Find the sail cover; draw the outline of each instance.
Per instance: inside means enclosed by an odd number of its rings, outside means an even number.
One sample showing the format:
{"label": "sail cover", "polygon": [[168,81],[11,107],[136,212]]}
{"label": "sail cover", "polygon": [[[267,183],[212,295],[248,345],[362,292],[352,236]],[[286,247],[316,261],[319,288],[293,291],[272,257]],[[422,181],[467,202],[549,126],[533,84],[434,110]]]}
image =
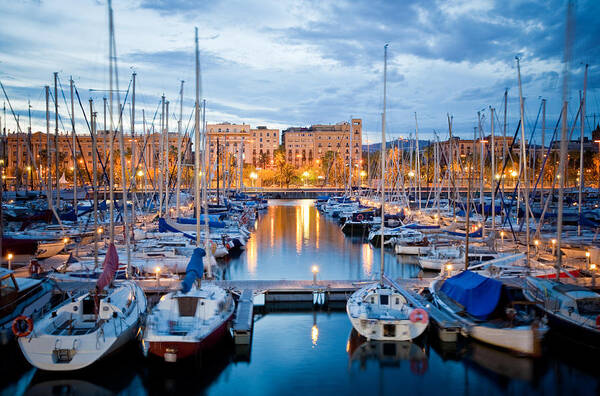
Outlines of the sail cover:
{"label": "sail cover", "polygon": [[459,274],[444,281],[441,290],[450,298],[464,306],[467,312],[473,316],[480,319],[484,319],[493,312],[497,305],[500,298],[502,283],[494,279],[485,277],[470,271],[464,271]]}
{"label": "sail cover", "polygon": [[111,243],[108,249],[104,260],[103,267],[103,272],[100,276],[97,282],[97,287],[100,291],[111,283],[118,268],[119,262],[118,254],[115,245]]}
{"label": "sail cover", "polygon": [[187,266],[186,270],[186,274],[183,280],[181,285],[183,294],[189,292],[194,282],[198,278],[202,278],[204,270],[203,258],[206,254],[205,250],[201,248],[196,248],[193,253]]}

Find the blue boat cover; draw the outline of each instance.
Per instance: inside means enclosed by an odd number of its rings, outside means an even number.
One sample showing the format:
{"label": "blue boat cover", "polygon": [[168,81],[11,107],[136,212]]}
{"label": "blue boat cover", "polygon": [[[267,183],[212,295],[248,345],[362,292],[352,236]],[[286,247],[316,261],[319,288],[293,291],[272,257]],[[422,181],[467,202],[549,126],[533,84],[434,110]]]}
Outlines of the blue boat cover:
{"label": "blue boat cover", "polygon": [[[211,217],[215,217],[218,218],[218,216],[216,215],[208,215],[208,223],[209,227],[214,228],[225,228],[226,226],[225,222],[217,220],[212,220]],[[197,220],[196,218],[190,218],[178,217],[176,220],[177,223],[182,224],[196,224]],[[206,215],[202,213],[200,220],[201,224],[204,224],[206,221]]]}
{"label": "blue boat cover", "polygon": [[[477,230],[470,233],[469,232],[469,237],[477,238],[481,238],[483,234],[482,233],[482,228],[478,228]],[[446,233],[450,235],[464,237],[466,237],[466,232],[457,232],[445,230]]]}
{"label": "blue boat cover", "polygon": [[163,233],[168,232],[182,233],[186,238],[190,239],[195,241],[196,239],[194,236],[187,233],[179,230],[174,227],[170,226],[165,220],[164,218],[159,218],[158,222],[159,224],[159,232]]}
{"label": "blue boat cover", "polygon": [[204,269],[203,266],[203,258],[206,254],[205,250],[201,248],[196,248],[193,252],[192,256],[186,268],[186,274],[182,282],[181,287],[182,292],[186,293],[190,291],[192,286],[196,279],[202,278]]}
{"label": "blue boat cover", "polygon": [[485,277],[467,270],[462,272],[455,276],[445,280],[441,290],[449,297],[463,306],[470,315],[483,320],[494,311],[500,298],[501,293],[502,283],[494,279]]}

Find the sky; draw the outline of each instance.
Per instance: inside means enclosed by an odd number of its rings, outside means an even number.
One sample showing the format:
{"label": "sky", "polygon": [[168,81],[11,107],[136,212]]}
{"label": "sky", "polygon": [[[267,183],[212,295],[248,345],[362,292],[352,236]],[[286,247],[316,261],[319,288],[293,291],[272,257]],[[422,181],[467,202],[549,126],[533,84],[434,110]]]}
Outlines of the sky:
{"label": "sky", "polygon": [[[553,128],[561,108],[567,13],[566,1],[463,0],[399,1],[365,0],[306,1],[138,0],[114,0],[113,4],[120,90],[126,90],[134,70],[137,74],[135,128],[142,129],[143,115],[150,126],[162,94],[170,101],[169,127],[175,130],[179,116],[180,81],[184,80],[183,129],[188,125],[194,102],[194,27],[199,29],[202,97],[206,99],[206,116],[208,123],[224,121],[276,128],[336,123],[355,117],[363,118],[363,143],[380,141],[383,100],[383,45],[388,44],[386,137],[414,137],[417,115],[420,139],[448,138],[448,113],[453,119],[453,133],[466,138],[472,136],[480,111],[484,133],[490,132],[490,106],[497,112],[496,128],[503,129],[504,91],[508,89],[507,134],[513,134],[519,118],[519,96],[515,55],[520,57],[526,126],[533,130],[542,98],[547,99],[547,128]],[[31,105],[33,130],[45,130],[45,84],[53,88],[53,72],[59,72],[58,98],[61,129],[70,130],[69,80],[72,76],[87,113],[91,97],[102,121],[102,99],[108,88],[108,14],[105,0],[8,1],[0,0],[0,79],[24,130],[27,126],[28,100]],[[600,119],[600,0],[574,2],[572,41],[567,96],[571,120],[576,113],[583,84],[584,64],[589,64],[587,87],[586,128]],[[75,109],[76,131],[87,133],[80,107]],[[17,129],[5,98],[0,97],[0,105],[7,104],[7,128]]]}

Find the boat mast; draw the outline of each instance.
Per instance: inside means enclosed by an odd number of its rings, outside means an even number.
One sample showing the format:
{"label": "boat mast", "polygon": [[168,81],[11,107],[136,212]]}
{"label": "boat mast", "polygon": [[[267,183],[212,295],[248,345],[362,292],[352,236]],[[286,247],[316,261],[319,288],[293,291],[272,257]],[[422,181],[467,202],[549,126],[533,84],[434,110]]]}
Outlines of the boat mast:
{"label": "boat mast", "polygon": [[579,184],[578,211],[578,236],[581,236],[581,227],[582,205],[582,192],[584,185],[584,178],[583,159],[584,149],[583,151],[584,143],[584,131],[585,117],[586,95],[587,82],[588,64],[585,65],[583,95],[581,101],[581,114],[580,125],[581,129],[580,136],[580,151]]}
{"label": "boat mast", "polygon": [[159,216],[162,217],[163,215],[163,183],[165,175],[163,171],[164,157],[164,142],[163,135],[164,131],[165,115],[165,98],[164,93],[161,98],[161,121],[160,132],[158,135],[159,142],[158,146],[159,154],[159,182],[158,180],[159,188],[159,193],[158,197],[159,205]]}
{"label": "boat mast", "polygon": [[557,253],[556,276],[557,282],[560,278],[560,274],[562,262],[562,254],[561,250],[562,244],[563,212],[563,205],[565,181],[565,172],[567,156],[567,127],[568,105],[567,96],[568,98],[568,82],[571,42],[573,27],[572,19],[573,7],[573,3],[568,1],[567,10],[567,17],[565,37],[565,49],[563,65],[562,100],[563,100],[562,113],[561,136],[559,170],[559,189],[557,215]]}
{"label": "boat mast", "polygon": [[416,157],[416,173],[418,193],[417,192],[418,206],[418,210],[421,211],[421,184],[420,161],[419,138],[418,132],[419,132],[417,117],[417,112],[414,113],[415,117],[416,132],[415,137],[416,147],[415,151]]}
{"label": "boat mast", "polygon": [[74,83],[72,77],[70,79],[70,88],[71,110],[72,136],[72,142],[73,164],[73,205],[75,216],[75,220],[78,224],[77,193],[77,161],[76,138],[75,128],[74,111],[74,106],[73,87]]}
{"label": "boat mast", "polygon": [[520,60],[516,56],[517,65],[520,105],[520,117],[521,139],[520,159],[523,184],[523,196],[525,203],[525,216],[526,238],[526,266],[529,267],[530,265],[529,261],[530,257],[530,236],[529,217],[530,213],[529,202],[529,180],[527,174],[527,158],[524,122],[524,102],[522,92],[522,87],[520,69]]}
{"label": "boat mast", "polygon": [[165,129],[163,137],[164,157],[164,161],[163,165],[164,169],[164,204],[164,209],[165,217],[172,217],[168,209],[169,189],[170,170],[169,169],[169,138],[168,140],[169,132],[169,125],[168,121],[169,117],[169,106],[170,102],[168,101],[166,102],[165,125]]}
{"label": "boat mast", "polygon": [[47,85],[45,86],[46,106],[46,163],[47,167],[46,172],[46,191],[49,211],[52,207],[52,187],[51,164],[51,152],[50,129],[49,106],[49,86]]}
{"label": "boat mast", "polygon": [[179,217],[180,213],[180,200],[181,178],[181,167],[182,133],[182,121],[183,99],[183,90],[184,82],[182,79],[181,83],[180,94],[180,116],[178,122],[178,136],[177,159],[177,169],[176,192],[176,217]]}
{"label": "boat mast", "polygon": [[491,176],[490,180],[491,196],[491,206],[492,226],[491,231],[494,244],[495,245],[495,188],[496,173],[495,154],[495,142],[494,119],[494,113],[495,109],[490,106],[491,128],[491,140],[490,144],[491,152]]}
{"label": "boat mast", "polygon": [[541,181],[540,194],[540,207],[543,207],[544,203],[544,173],[543,175],[544,169],[545,143],[545,138],[546,116],[546,99],[542,99],[542,109],[543,114],[542,119],[541,147],[540,156],[540,177]]}
{"label": "boat mast", "polygon": [[[130,179],[134,188],[132,192],[132,198],[131,219],[131,223],[132,231],[136,221],[135,203],[137,199],[136,170],[136,144],[137,146],[135,135],[135,97],[136,75],[135,71],[132,75],[132,89],[131,112],[131,156]],[[126,184],[129,185],[129,182]]]}
{"label": "boat mast", "polygon": [[97,211],[98,207],[98,195],[97,172],[97,135],[96,120],[97,114],[93,110],[93,102],[91,98],[89,101],[90,106],[92,137],[92,177],[93,197],[94,219],[94,269],[98,269],[98,238],[100,234],[98,227],[98,215]]}
{"label": "boat mast", "polygon": [[380,215],[381,219],[381,238],[380,245],[381,243],[380,260],[380,285],[383,286],[384,276],[384,239],[385,217],[385,173],[386,163],[385,165],[386,151],[385,124],[386,120],[386,100],[387,68],[387,54],[388,44],[384,44],[384,71],[383,94],[383,111],[382,115],[381,144],[381,211]]}
{"label": "boat mast", "polygon": [[55,142],[54,146],[55,150],[55,161],[56,191],[56,207],[60,209],[60,196],[59,173],[59,141],[58,118],[58,108],[57,83],[58,73],[54,71],[54,92],[55,114],[55,136],[54,138]]}
{"label": "boat mast", "polygon": [[112,45],[113,47],[113,20],[112,1],[108,0],[109,14],[109,110],[110,124],[109,149],[110,176],[109,179],[109,195],[110,203],[109,207],[110,221],[110,245],[114,244],[114,232],[115,234],[114,225],[114,165],[113,142],[113,135],[115,128],[113,117],[113,52]]}

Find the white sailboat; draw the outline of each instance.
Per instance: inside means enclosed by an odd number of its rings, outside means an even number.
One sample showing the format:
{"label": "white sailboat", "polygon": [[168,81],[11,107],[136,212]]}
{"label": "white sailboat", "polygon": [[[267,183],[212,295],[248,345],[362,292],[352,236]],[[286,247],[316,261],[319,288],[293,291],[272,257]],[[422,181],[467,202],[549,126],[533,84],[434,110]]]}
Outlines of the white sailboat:
{"label": "white sailboat", "polygon": [[147,307],[147,302],[143,290],[133,281],[121,281],[111,284],[118,265],[118,254],[112,244],[104,263],[104,272],[98,281],[94,290],[68,300],[33,324],[33,329],[29,335],[19,338],[19,344],[23,354],[29,363],[40,369],[52,371],[68,371],[81,369],[118,350],[137,335]]}
{"label": "white sailboat", "polygon": [[[207,264],[207,277],[211,278],[211,264],[213,260],[208,237],[208,223],[204,222],[205,249],[199,248],[200,238],[196,238],[196,247],[186,269],[186,274],[181,289],[163,296],[148,318],[148,325],[143,340],[144,353],[156,355],[168,362],[175,362],[181,359],[192,356],[204,348],[210,347],[224,335],[235,310],[235,304],[229,292],[215,285],[196,285],[196,280],[202,279],[204,274],[204,260]],[[199,175],[200,159],[199,61],[198,48],[198,32],[196,28],[196,58],[195,155],[194,174]],[[207,213],[206,183],[203,183],[203,197],[200,196],[200,184],[197,176],[195,182],[196,226],[196,235],[200,235],[200,205],[203,201]],[[207,155],[204,155],[205,164],[202,176],[204,182],[207,168]],[[205,139],[204,152],[207,153]]]}
{"label": "white sailboat", "polygon": [[[426,311],[415,304],[405,291],[393,282],[384,282],[384,245],[381,243],[381,277],[379,282],[367,285],[352,294],[347,303],[346,308],[348,316],[355,330],[369,340],[406,341],[415,339],[425,331],[428,325],[428,315]],[[385,57],[384,66],[384,110],[382,118],[381,202],[385,203],[385,112],[387,53],[387,44],[384,48]],[[385,216],[382,208],[381,223],[381,231],[383,240],[384,220]]]}

